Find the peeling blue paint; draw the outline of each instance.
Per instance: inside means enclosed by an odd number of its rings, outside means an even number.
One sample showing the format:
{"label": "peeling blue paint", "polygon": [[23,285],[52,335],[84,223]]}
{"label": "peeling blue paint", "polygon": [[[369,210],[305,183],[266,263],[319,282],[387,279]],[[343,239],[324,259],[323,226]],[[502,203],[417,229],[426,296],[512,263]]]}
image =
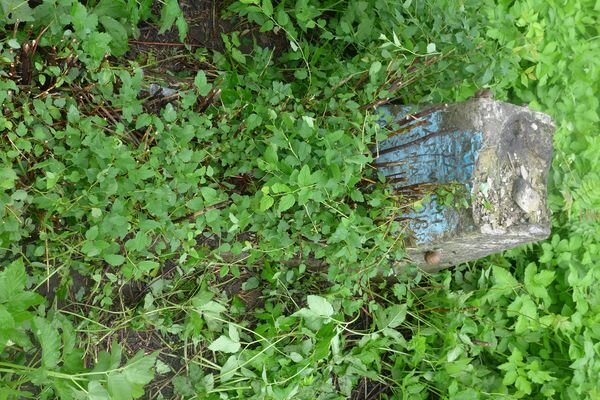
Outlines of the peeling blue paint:
{"label": "peeling blue paint", "polygon": [[[482,132],[454,130],[444,126],[443,111],[435,111],[414,121],[410,121],[395,134],[379,143],[377,148],[378,156],[375,163],[378,168],[386,177],[390,185],[402,192],[409,193],[422,185],[432,185],[454,183],[462,183],[470,189],[476,161],[481,148],[483,137]],[[422,209],[404,215],[409,221],[409,226],[418,244],[430,242],[442,236],[451,235],[458,227],[458,213],[450,207],[440,205],[434,199]],[[394,117],[395,122],[403,119],[412,108],[404,106]],[[390,114],[390,109],[381,107],[383,125],[385,116]]]}
{"label": "peeling blue paint", "polygon": [[433,195],[431,201],[424,205],[424,207],[418,211],[410,211],[403,216],[409,219],[408,225],[412,233],[416,243],[419,245],[431,242],[439,238],[452,234],[458,230],[459,226],[459,215],[457,211],[450,207],[438,205],[436,197]]}

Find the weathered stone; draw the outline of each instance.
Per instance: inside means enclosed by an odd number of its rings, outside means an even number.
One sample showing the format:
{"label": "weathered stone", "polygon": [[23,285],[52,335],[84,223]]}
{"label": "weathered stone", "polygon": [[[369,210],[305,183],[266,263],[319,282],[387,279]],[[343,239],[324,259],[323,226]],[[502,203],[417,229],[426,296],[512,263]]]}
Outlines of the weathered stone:
{"label": "weathered stone", "polygon": [[[414,263],[426,270],[433,271],[473,260],[523,244],[546,238],[550,232],[550,219],[547,204],[547,178],[552,156],[552,136],[555,128],[549,116],[521,107],[484,97],[478,97],[462,103],[436,106],[409,116],[409,108],[402,106],[388,106],[381,109],[395,122],[386,121],[386,126],[391,127],[390,137],[378,144],[376,165],[399,194],[406,200],[419,201],[428,193],[432,199],[418,211],[410,211],[402,216],[407,225],[406,247],[408,259],[400,264]],[[435,190],[446,185],[457,183],[464,186],[468,204],[467,208],[445,203]]]}

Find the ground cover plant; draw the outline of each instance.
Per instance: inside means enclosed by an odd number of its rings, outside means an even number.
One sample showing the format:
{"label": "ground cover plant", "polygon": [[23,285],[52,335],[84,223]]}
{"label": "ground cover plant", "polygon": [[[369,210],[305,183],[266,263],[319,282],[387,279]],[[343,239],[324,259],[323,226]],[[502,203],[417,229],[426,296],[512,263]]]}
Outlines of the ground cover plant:
{"label": "ground cover plant", "polygon": [[[0,399],[263,399],[600,398],[600,346],[600,223],[600,145],[598,133],[599,7],[592,1],[389,1],[245,0],[240,2],[20,0],[0,1]],[[550,196],[554,230],[549,240],[429,276],[412,269],[394,276],[391,265],[403,257],[401,214],[415,204],[391,191],[372,166],[371,146],[387,134],[373,108],[387,102],[419,104],[465,100],[487,86],[500,98],[552,114],[557,124]]]}

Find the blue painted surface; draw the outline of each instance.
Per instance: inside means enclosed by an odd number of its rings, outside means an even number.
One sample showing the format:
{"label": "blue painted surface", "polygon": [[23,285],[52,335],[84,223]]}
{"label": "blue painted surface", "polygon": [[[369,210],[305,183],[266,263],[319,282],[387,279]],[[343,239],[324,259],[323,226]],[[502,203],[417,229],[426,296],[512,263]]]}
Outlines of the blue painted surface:
{"label": "blue painted surface", "polygon": [[[380,142],[378,147],[379,155],[375,162],[379,170],[384,174],[391,186],[408,195],[421,185],[430,185],[454,183],[462,183],[470,190],[473,173],[482,142],[482,133],[475,131],[463,131],[450,129],[444,125],[443,111],[436,111],[403,126],[399,132]],[[409,225],[417,244],[425,244],[443,236],[451,235],[458,227],[458,213],[450,207],[440,207],[434,199],[421,210],[408,213],[404,217],[409,219]],[[403,119],[411,107],[404,107],[393,117],[397,121]],[[380,111],[383,115],[390,115],[390,109],[381,106]]]}
{"label": "blue painted surface", "polygon": [[420,245],[430,243],[441,237],[452,234],[458,230],[460,217],[458,212],[452,208],[439,205],[434,195],[430,201],[424,207],[418,211],[413,210],[406,213],[403,217],[409,219],[409,227],[415,240],[416,244]]}

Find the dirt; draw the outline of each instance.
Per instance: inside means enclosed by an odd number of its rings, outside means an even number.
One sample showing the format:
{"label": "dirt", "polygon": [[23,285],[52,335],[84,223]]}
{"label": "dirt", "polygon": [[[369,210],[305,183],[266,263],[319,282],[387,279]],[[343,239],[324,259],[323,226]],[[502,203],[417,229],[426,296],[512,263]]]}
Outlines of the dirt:
{"label": "dirt", "polygon": [[[215,0],[183,0],[179,2],[189,28],[184,43],[179,42],[179,30],[175,27],[161,34],[158,24],[144,23],[140,28],[140,34],[138,38],[130,41],[130,49],[126,57],[130,59],[134,59],[143,64],[149,63],[155,65],[153,69],[170,74],[201,69],[210,70],[214,68],[210,63],[209,52],[213,51],[224,52],[226,49],[221,35],[239,32],[242,52],[246,54],[252,52],[254,42],[262,47],[274,49],[276,54],[280,54],[288,48],[289,44],[283,32],[259,32],[259,27],[234,17],[227,14],[226,7],[231,2]],[[153,8],[154,15],[160,15],[160,3],[156,2]]]}
{"label": "dirt", "polygon": [[389,386],[387,384],[363,377],[360,380],[356,388],[353,390],[349,400],[375,400],[382,399],[384,395],[388,396],[391,394]]}

